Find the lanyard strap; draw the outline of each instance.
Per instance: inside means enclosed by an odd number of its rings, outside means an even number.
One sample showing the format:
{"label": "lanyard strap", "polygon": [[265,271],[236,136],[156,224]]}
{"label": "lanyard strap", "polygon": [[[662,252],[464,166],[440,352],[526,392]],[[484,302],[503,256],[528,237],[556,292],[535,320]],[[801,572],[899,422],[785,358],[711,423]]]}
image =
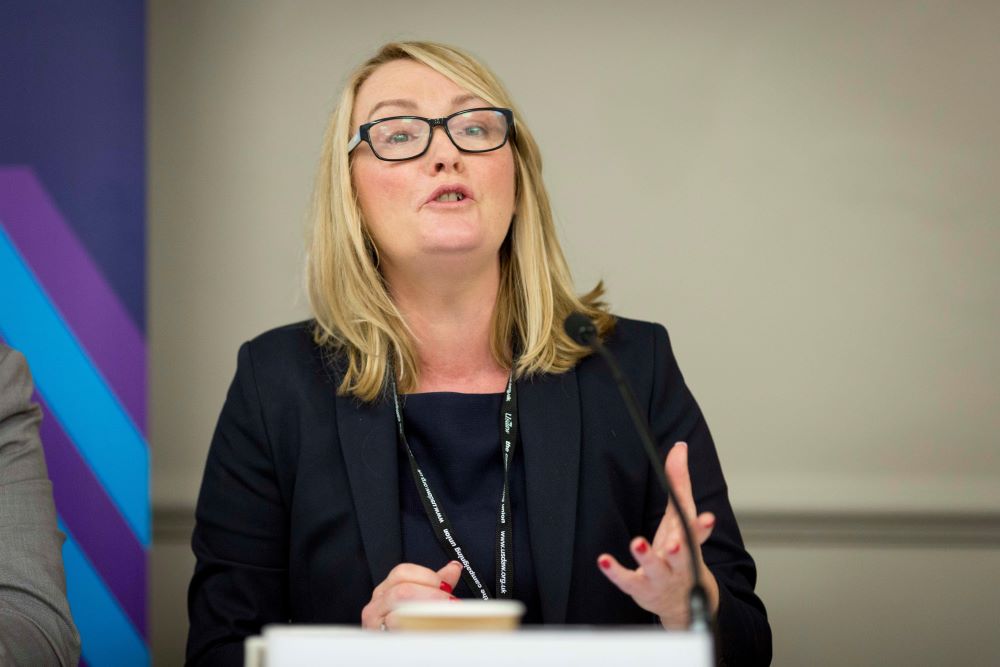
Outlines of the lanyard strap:
{"label": "lanyard strap", "polygon": [[[500,413],[500,446],[503,462],[503,485],[498,512],[495,547],[496,577],[495,588],[498,599],[511,598],[514,579],[513,521],[509,484],[509,474],[516,448],[518,436],[516,401],[516,385],[513,380],[513,363]],[[405,433],[394,373],[390,367],[390,379],[399,439],[407,453],[411,471],[423,506],[439,543],[446,552],[453,553],[455,558],[463,565],[463,579],[471,590],[475,591],[485,600],[492,598],[489,590],[476,572],[454,534],[453,528],[444,511],[437,502],[426,478],[419,466],[408,444]]]}

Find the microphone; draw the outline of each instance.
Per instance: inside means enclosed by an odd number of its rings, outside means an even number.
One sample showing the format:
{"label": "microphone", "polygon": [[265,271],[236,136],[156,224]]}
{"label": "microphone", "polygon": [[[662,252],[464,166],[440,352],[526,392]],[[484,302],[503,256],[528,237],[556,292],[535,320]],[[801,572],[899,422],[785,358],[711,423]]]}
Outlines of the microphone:
{"label": "microphone", "polygon": [[[578,312],[572,312],[564,321],[564,329],[568,336],[577,343],[591,348],[603,358],[609,368],[635,427],[639,435],[661,487],[667,496],[668,504],[672,501],[676,503],[676,494],[665,473],[663,463],[659,459],[651,432],[647,423],[643,417],[633,393],[614,356],[600,341],[596,328],[589,318]],[[691,630],[708,630],[710,626],[710,617],[705,589],[701,583],[698,553],[695,549],[694,539],[689,525],[678,504],[677,509],[688,550],[693,581],[689,604]]]}

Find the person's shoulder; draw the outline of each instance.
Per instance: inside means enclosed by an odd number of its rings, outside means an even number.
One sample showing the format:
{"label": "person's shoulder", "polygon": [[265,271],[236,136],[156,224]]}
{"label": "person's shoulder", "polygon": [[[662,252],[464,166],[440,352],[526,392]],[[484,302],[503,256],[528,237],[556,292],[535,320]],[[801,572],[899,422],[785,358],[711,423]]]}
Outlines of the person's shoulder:
{"label": "person's shoulder", "polygon": [[311,352],[316,346],[313,335],[315,324],[315,320],[304,320],[273,328],[256,335],[246,343],[253,353],[267,356],[276,355],[301,353],[305,351]]}
{"label": "person's shoulder", "polygon": [[33,384],[27,362],[22,353],[0,341],[0,403],[9,404],[4,407],[8,408],[12,405],[20,405],[28,401],[33,390]]}
{"label": "person's shoulder", "polygon": [[[605,337],[604,344],[614,357],[622,371],[628,379],[637,397],[649,396],[655,389],[658,383],[680,376],[666,327],[661,323],[616,316],[614,329]],[[608,368],[599,354],[585,357],[578,366],[578,375],[582,382],[592,383],[598,377],[601,386],[606,384]]]}
{"label": "person's shoulder", "polygon": [[26,368],[26,362],[23,356],[20,352],[0,341],[0,369],[5,369],[7,373],[19,372],[21,368]]}
{"label": "person's shoulder", "polygon": [[608,347],[614,348],[616,352],[623,352],[631,350],[636,350],[640,352],[645,352],[655,346],[658,339],[665,339],[667,335],[666,328],[661,323],[623,317],[616,315],[614,317],[615,323],[614,328],[605,342]]}
{"label": "person's shoulder", "polygon": [[[664,325],[657,322],[615,316],[615,325],[604,341],[605,346],[615,357],[625,373],[634,378],[651,378],[655,375],[676,364],[669,336]],[[581,369],[591,372],[605,372],[603,364],[596,359],[595,354],[582,361]]]}
{"label": "person's shoulder", "polygon": [[314,376],[318,373],[328,377],[334,367],[334,359],[331,353],[315,342],[315,320],[304,320],[264,331],[243,344],[240,349],[238,363],[241,367],[247,365],[251,366],[256,376],[287,377],[301,373]]}

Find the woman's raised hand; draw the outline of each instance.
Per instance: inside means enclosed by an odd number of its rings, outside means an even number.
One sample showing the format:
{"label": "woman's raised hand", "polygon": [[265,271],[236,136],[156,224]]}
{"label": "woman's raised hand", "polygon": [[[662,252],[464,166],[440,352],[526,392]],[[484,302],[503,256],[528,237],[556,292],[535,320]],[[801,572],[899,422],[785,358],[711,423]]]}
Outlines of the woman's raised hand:
{"label": "woman's raised hand", "polygon": [[[696,515],[687,461],[687,443],[678,442],[669,452],[665,464],[665,471],[677,496],[669,503],[651,544],[643,536],[635,537],[630,544],[630,550],[638,566],[635,570],[625,567],[609,554],[600,554],[598,564],[603,573],[621,590],[632,597],[639,606],[658,615],[665,628],[686,628],[689,622],[689,599],[692,582],[690,558],[681,523],[682,517],[689,522],[694,542],[700,547],[709,537],[715,522],[714,514],[707,512]],[[698,559],[702,584],[707,593],[709,606],[713,614],[718,610],[719,593],[717,581],[702,561],[699,552]]]}
{"label": "woman's raised hand", "polygon": [[370,602],[362,609],[361,620],[363,628],[378,630],[392,629],[396,626],[393,611],[400,602],[409,601],[439,601],[458,600],[451,593],[461,577],[462,567],[458,561],[451,561],[438,571],[410,563],[402,563],[393,568],[387,577],[374,589]]}

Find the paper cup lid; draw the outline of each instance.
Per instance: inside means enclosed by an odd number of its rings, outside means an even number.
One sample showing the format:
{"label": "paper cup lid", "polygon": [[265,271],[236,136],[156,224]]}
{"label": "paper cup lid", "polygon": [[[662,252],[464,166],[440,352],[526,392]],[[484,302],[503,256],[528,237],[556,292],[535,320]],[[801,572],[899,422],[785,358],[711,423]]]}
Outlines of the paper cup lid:
{"label": "paper cup lid", "polygon": [[399,617],[469,618],[499,617],[521,617],[525,611],[524,604],[516,600],[462,600],[458,602],[449,601],[431,602],[408,602],[400,603],[394,610]]}

